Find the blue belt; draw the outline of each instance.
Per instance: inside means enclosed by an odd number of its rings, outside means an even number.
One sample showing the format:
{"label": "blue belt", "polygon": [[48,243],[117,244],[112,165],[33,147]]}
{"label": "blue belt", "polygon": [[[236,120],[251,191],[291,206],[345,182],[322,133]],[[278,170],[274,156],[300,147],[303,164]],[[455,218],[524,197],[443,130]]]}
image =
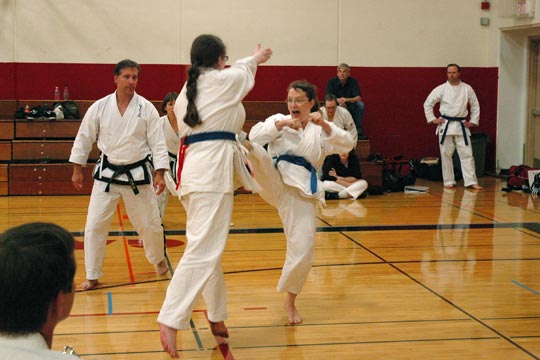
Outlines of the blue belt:
{"label": "blue belt", "polygon": [[467,136],[465,127],[462,121],[466,119],[466,117],[452,117],[444,115],[441,115],[441,117],[447,120],[449,120],[448,121],[445,126],[441,139],[440,144],[442,145],[444,142],[447,132],[449,123],[452,121],[459,121],[462,129],[465,145],[468,145],[468,138]]}
{"label": "blue belt", "polygon": [[313,194],[317,192],[317,177],[315,168],[303,157],[286,154],[280,155],[274,158],[275,162],[275,167],[277,168],[278,163],[283,160],[292,163],[296,165],[302,166],[306,169],[311,172],[311,193]]}
{"label": "blue belt", "polygon": [[188,145],[199,142],[203,141],[214,140],[227,140],[236,141],[236,134],[231,132],[223,131],[214,131],[210,132],[205,132],[193,134],[185,136],[183,145]]}

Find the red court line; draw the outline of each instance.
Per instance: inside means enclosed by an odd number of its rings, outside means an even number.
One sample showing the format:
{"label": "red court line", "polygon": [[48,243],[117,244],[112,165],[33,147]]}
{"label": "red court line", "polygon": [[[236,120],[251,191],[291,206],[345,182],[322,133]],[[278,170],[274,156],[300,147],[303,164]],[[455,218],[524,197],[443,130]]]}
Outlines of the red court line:
{"label": "red court line", "polygon": [[[129,249],[127,239],[125,235],[123,235],[123,241],[126,260],[127,263],[130,280],[132,283],[135,282],[134,276],[133,269],[129,253]],[[118,203],[117,208],[117,213],[121,231],[124,232],[124,227],[122,219],[122,214],[120,209],[120,205]]]}
{"label": "red court line", "polygon": [[[234,360],[234,357],[228,343],[219,344],[216,340],[216,342],[218,347],[224,359],[225,360]],[[210,320],[208,319],[207,310],[202,310],[203,313],[210,326]]]}

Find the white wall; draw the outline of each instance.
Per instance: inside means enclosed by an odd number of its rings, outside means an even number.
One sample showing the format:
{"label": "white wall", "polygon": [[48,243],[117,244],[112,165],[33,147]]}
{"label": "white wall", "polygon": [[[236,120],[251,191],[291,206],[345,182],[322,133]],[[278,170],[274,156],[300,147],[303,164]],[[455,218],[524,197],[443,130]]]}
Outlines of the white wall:
{"label": "white wall", "polygon": [[13,3],[14,5],[14,0],[0,0],[0,62],[14,62],[14,26],[13,22],[14,14]]}
{"label": "white wall", "polygon": [[[502,168],[522,161],[522,150],[525,137],[527,85],[527,41],[540,21],[540,0],[535,0],[535,18],[515,18],[511,13],[516,0],[491,0],[490,11],[480,10],[480,0],[294,0],[161,0],[152,2],[143,0],[0,0],[0,62],[116,63],[120,58],[131,57],[142,63],[165,64],[189,64],[189,49],[194,36],[206,32],[215,33],[224,39],[232,60],[250,54],[256,42],[272,46],[275,52],[270,65],[332,66],[343,61],[355,66],[372,67],[440,67],[452,61],[467,67],[500,67],[497,155]],[[480,26],[480,17],[488,17],[492,23],[488,26]]]}
{"label": "white wall", "polygon": [[465,66],[487,67],[496,65],[496,58],[488,58],[488,35],[492,28],[480,26],[480,18],[483,14],[479,1],[463,0],[423,0],[407,1],[385,0],[343,0],[339,33],[342,39],[339,57],[355,65],[372,66],[441,67],[450,62],[455,62]]}
{"label": "white wall", "polygon": [[172,0],[151,2],[144,0],[91,0],[10,0],[15,6],[16,50],[15,61],[20,62],[99,63],[115,63],[121,58],[131,57],[142,63],[178,63],[180,56],[180,2]]}
{"label": "white wall", "polygon": [[[489,33],[494,29],[480,26],[480,2],[468,0],[417,0],[411,1],[379,0],[163,0],[152,2],[144,0],[0,0],[2,11],[0,16],[2,35],[0,52],[7,61],[28,62],[114,63],[120,58],[131,57],[142,63],[189,63],[189,48],[194,36],[204,32],[214,33],[223,38],[233,59],[249,54],[257,41],[274,47],[273,65],[333,65],[344,60],[354,66],[442,66],[451,60],[466,66],[496,66],[496,58],[489,56]],[[3,36],[10,37],[11,19],[15,22],[15,53],[10,56],[10,42]]]}

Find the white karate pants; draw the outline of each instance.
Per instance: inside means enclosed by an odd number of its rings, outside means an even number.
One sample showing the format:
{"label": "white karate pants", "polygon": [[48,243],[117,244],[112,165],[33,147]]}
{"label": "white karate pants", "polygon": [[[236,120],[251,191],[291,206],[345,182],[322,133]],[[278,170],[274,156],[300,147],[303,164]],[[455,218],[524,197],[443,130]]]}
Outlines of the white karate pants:
{"label": "white karate pants", "polygon": [[233,203],[233,193],[198,192],[182,195],[181,200],[187,214],[186,234],[187,240],[187,246],[167,290],[165,299],[157,320],[161,324],[180,330],[189,329],[189,324],[194,307],[199,296],[202,292],[207,308],[208,319],[213,322],[225,321],[227,317],[226,300],[226,287],[221,262],[229,230]]}
{"label": "white karate pants", "polygon": [[467,187],[478,183],[475,171],[475,163],[472,151],[472,145],[470,135],[468,138],[468,145],[465,145],[464,138],[462,135],[447,135],[442,145],[441,146],[440,141],[442,134],[439,134],[439,144],[441,156],[441,162],[444,186],[452,186],[456,185],[454,173],[453,156],[455,150],[457,150],[460,160],[464,182],[464,186]]}
{"label": "white karate pants", "polygon": [[286,258],[277,287],[278,292],[290,292],[294,294],[300,293],[313,263],[316,226],[316,205],[317,199],[302,196],[300,190],[284,184],[278,171],[274,166],[274,162],[264,148],[257,144],[252,143],[253,150],[249,152],[248,157],[252,164],[255,175],[255,180],[263,187],[259,195],[272,206],[276,207],[282,221],[287,242]]}
{"label": "white karate pants", "polygon": [[351,197],[356,200],[361,194],[365,192],[368,187],[368,182],[362,179],[359,179],[347,187],[341,185],[334,181],[323,181],[323,189],[328,192],[339,193],[343,191],[347,193]]}
{"label": "white karate pants", "polygon": [[106,249],[106,242],[111,222],[116,210],[118,202],[122,197],[129,218],[143,242],[144,250],[148,261],[155,265],[164,260],[164,246],[163,231],[156,196],[151,185],[138,185],[139,194],[135,195],[131,186],[111,184],[109,192],[105,192],[106,183],[95,180],[93,186],[89,204],[84,236],[84,247],[86,278],[92,280],[100,278],[103,274],[102,270]]}

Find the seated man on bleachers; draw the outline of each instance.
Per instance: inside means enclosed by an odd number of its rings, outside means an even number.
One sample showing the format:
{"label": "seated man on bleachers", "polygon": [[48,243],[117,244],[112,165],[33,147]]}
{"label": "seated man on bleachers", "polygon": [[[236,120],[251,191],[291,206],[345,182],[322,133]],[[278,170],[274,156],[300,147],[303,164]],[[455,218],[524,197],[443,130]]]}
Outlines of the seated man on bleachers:
{"label": "seated man on bleachers", "polygon": [[349,153],[329,155],[324,161],[322,179],[326,199],[341,199],[350,198],[354,199],[365,197],[368,186],[367,181],[363,180],[358,159],[353,148]]}
{"label": "seated man on bleachers", "polygon": [[351,115],[347,109],[338,105],[336,96],[332,94],[325,95],[324,103],[324,107],[321,107],[321,111],[325,120],[332,122],[341,128],[348,131],[352,134],[354,142],[356,143],[358,139],[358,133],[353,119]]}

